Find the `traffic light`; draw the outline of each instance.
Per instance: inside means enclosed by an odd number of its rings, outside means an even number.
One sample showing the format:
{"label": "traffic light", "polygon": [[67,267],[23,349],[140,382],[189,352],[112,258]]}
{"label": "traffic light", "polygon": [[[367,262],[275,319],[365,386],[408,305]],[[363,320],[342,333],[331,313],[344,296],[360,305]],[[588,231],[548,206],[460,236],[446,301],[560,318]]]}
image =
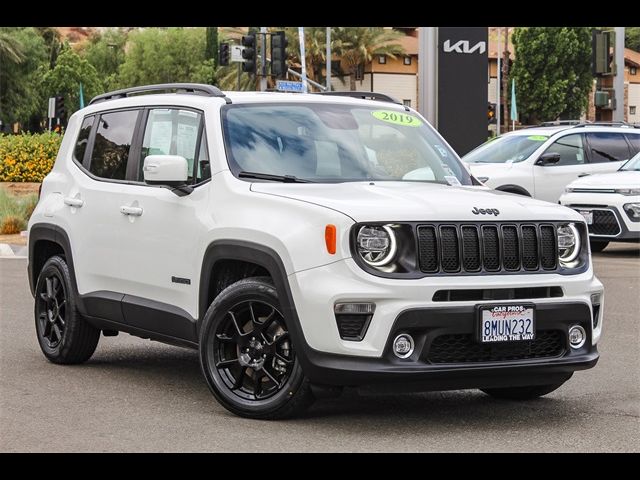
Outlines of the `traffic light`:
{"label": "traffic light", "polygon": [[488,122],[489,124],[496,123],[496,104],[490,103],[488,103]]}
{"label": "traffic light", "polygon": [[62,96],[56,96],[55,99],[54,118],[63,118],[66,116],[66,112],[64,102],[64,97]]}
{"label": "traffic light", "polygon": [[227,66],[229,65],[230,57],[230,47],[229,43],[220,43],[219,48],[219,65],[222,66]]}
{"label": "traffic light", "polygon": [[288,44],[284,31],[273,32],[271,36],[271,74],[277,77],[282,77],[286,75],[287,71],[287,59],[286,48]]}
{"label": "traffic light", "polygon": [[242,46],[245,47],[242,52],[242,57],[246,61],[242,63],[242,71],[251,73],[255,74],[257,65],[257,48],[256,33],[254,32],[242,37]]}

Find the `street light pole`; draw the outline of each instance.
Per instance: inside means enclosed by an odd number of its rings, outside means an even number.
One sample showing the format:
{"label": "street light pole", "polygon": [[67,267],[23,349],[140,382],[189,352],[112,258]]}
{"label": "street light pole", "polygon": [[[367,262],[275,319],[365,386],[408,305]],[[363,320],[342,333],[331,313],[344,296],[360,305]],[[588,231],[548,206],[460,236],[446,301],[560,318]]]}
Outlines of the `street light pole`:
{"label": "street light pole", "polygon": [[331,91],[331,27],[326,27],[326,85],[327,91]]}
{"label": "street light pole", "polygon": [[437,27],[420,27],[419,34],[419,112],[437,129],[437,57],[438,53],[437,42]]}
{"label": "street light pole", "polygon": [[624,47],[625,27],[615,27],[615,59],[614,59],[616,70],[614,80],[615,102],[615,108],[613,112],[613,120],[620,122],[624,121],[624,68]]}

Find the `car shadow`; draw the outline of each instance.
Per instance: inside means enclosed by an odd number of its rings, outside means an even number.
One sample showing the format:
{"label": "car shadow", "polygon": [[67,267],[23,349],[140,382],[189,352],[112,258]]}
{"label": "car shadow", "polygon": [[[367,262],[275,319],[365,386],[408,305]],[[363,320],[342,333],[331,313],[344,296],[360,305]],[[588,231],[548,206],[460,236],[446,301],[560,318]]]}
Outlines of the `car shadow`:
{"label": "car shadow", "polygon": [[593,253],[594,257],[599,258],[640,258],[640,244],[636,244],[632,243],[631,244],[616,242],[611,242],[604,251],[597,253]]}

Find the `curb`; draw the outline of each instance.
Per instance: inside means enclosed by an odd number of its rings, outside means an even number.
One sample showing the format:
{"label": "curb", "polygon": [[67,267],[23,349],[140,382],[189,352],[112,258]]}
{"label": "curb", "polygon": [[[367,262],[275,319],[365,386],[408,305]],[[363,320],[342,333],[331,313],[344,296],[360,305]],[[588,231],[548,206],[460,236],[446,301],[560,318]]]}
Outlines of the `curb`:
{"label": "curb", "polygon": [[22,259],[27,258],[27,247],[20,245],[13,245],[4,243],[0,243],[0,259]]}

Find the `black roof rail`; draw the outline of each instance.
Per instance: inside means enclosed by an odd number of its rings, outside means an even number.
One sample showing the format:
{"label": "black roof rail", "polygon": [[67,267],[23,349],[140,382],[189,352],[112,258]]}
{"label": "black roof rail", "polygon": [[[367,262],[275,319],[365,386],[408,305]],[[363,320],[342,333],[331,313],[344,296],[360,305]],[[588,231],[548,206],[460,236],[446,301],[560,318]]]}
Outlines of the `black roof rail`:
{"label": "black roof rail", "polygon": [[336,96],[342,96],[363,99],[382,101],[403,105],[403,103],[396,99],[388,95],[380,93],[373,92],[359,91],[328,91],[326,92],[316,92],[315,94],[319,95]]}
{"label": "black roof rail", "polygon": [[591,122],[583,123],[576,125],[572,128],[581,128],[591,126],[615,126],[635,128],[640,128],[640,125],[628,123],[623,121],[597,121]]}
{"label": "black roof rail", "polygon": [[578,120],[557,120],[553,121],[548,121],[542,122],[536,126],[543,127],[552,126],[573,125],[577,125],[583,123],[582,121]]}
{"label": "black roof rail", "polygon": [[212,97],[219,97],[224,98],[228,104],[232,101],[218,88],[212,85],[192,83],[168,83],[162,84],[148,85],[123,89],[105,93],[92,98],[88,105],[90,105],[105,101],[121,98],[125,98],[137,94],[156,92],[167,92],[171,91],[202,95]]}

